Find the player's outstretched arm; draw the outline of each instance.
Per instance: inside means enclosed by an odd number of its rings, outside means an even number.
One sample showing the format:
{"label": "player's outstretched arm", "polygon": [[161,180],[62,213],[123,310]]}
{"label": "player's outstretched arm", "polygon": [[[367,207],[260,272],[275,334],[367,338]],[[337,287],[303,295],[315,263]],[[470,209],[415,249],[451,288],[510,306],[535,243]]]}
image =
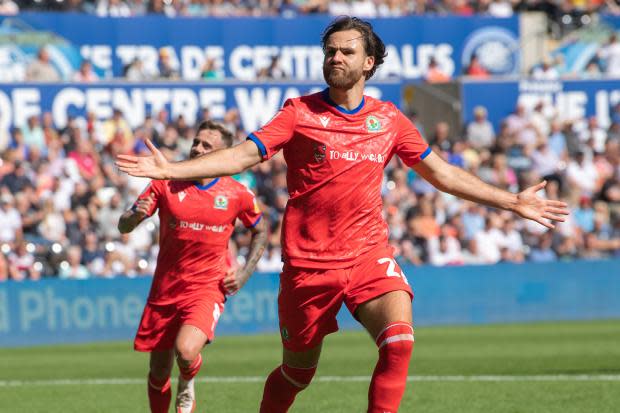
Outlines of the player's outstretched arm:
{"label": "player's outstretched arm", "polygon": [[144,219],[147,215],[154,201],[153,194],[149,194],[149,196],[143,199],[138,199],[132,208],[123,213],[119,219],[118,226],[119,232],[123,234],[133,231]]}
{"label": "player's outstretched arm", "polygon": [[211,152],[203,156],[180,162],[170,162],[147,138],[145,142],[152,155],[144,156],[122,155],[117,156],[116,165],[120,170],[130,175],[155,179],[186,180],[193,180],[235,175],[259,163],[262,159],[260,152],[255,143],[247,141],[233,147]]}
{"label": "player's outstretched arm", "polygon": [[484,204],[493,207],[512,211],[524,218],[535,221],[549,228],[555,228],[551,221],[557,221],[561,222],[565,220],[564,216],[569,214],[566,203],[554,200],[547,200],[535,194],[546,186],[546,180],[517,194],[511,193],[488,184],[462,169],[450,164],[437,155],[431,152],[428,156],[414,166],[415,171],[440,190],[468,200]]}
{"label": "player's outstretched arm", "polygon": [[264,215],[255,227],[251,228],[252,233],[252,237],[248,254],[244,267],[235,272],[228,274],[224,280],[224,286],[229,294],[233,294],[243,287],[253,273],[259,260],[262,256],[267,243],[267,227]]}

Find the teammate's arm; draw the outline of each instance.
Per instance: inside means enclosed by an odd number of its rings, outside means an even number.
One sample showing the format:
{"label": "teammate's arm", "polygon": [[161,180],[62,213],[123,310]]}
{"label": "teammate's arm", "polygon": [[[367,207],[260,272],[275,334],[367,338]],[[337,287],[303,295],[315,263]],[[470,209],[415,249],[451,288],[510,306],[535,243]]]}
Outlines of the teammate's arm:
{"label": "teammate's arm", "polygon": [[456,196],[493,207],[512,211],[524,218],[535,221],[549,228],[555,228],[548,220],[561,222],[565,220],[563,216],[569,214],[566,203],[559,201],[549,200],[536,196],[536,192],[546,187],[546,180],[517,194],[506,191],[488,184],[462,169],[450,164],[432,152],[412,167],[413,169],[438,189]]}
{"label": "teammate's arm", "polygon": [[155,201],[153,193],[150,193],[147,198],[138,199],[132,208],[123,213],[119,219],[118,226],[119,232],[123,234],[131,232],[142,222],[149,213]]}
{"label": "teammate's arm", "polygon": [[148,156],[118,155],[116,163],[120,170],[134,176],[156,179],[183,180],[193,180],[235,175],[259,163],[262,159],[260,151],[256,144],[251,141],[247,141],[230,148],[214,151],[203,156],[188,160],[177,162],[170,162],[148,139],[145,142],[152,154]]}
{"label": "teammate's arm", "polygon": [[249,230],[252,232],[251,243],[244,267],[233,273],[228,275],[224,280],[224,286],[229,293],[233,294],[243,287],[254,271],[259,260],[263,254],[267,243],[267,226],[263,216],[257,224]]}

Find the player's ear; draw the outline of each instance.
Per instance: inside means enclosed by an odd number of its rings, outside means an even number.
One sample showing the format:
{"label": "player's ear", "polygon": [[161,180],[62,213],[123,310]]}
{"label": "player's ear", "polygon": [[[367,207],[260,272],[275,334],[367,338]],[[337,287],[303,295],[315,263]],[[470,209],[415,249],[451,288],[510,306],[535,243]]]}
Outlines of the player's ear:
{"label": "player's ear", "polygon": [[375,63],[375,59],[374,56],[366,56],[363,67],[363,71],[365,72],[370,71],[373,67]]}

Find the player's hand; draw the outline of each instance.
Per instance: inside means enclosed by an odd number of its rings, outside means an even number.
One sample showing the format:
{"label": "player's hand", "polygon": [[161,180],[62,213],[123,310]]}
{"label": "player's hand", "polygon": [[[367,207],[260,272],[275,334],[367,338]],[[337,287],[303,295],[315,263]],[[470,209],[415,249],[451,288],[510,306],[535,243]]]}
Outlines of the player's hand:
{"label": "player's hand", "polygon": [[548,182],[544,181],[536,185],[528,188],[517,194],[517,204],[514,210],[521,217],[535,221],[548,228],[552,229],[556,227],[550,221],[565,222],[564,216],[569,215],[569,211],[565,202],[545,199],[536,195],[536,192],[543,190]]}
{"label": "player's hand", "polygon": [[132,176],[142,177],[146,177],[154,179],[168,179],[168,174],[169,162],[166,158],[153,144],[148,138],[144,141],[152,154],[148,156],[118,155],[117,159],[115,163],[120,170]]}
{"label": "player's hand", "polygon": [[138,216],[141,219],[145,217],[149,212],[154,202],[154,196],[151,192],[147,198],[139,199],[136,201],[135,206],[134,214]]}
{"label": "player's hand", "polygon": [[232,295],[236,294],[243,285],[240,281],[240,277],[237,276],[237,271],[233,270],[234,269],[229,269],[223,281],[223,285],[228,295]]}

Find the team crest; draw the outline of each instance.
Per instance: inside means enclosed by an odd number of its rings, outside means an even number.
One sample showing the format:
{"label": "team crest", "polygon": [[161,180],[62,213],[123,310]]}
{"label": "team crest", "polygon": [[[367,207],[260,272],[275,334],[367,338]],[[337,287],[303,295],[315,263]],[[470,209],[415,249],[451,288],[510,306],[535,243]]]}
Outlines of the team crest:
{"label": "team crest", "polygon": [[366,125],[367,131],[372,132],[376,132],[381,130],[381,126],[382,126],[380,122],[375,116],[371,115],[366,118]]}
{"label": "team crest", "polygon": [[318,143],[314,143],[314,159],[318,162],[322,162],[325,160],[326,156],[326,145]]}
{"label": "team crest", "polygon": [[214,206],[215,209],[226,210],[228,209],[228,199],[226,196],[222,195],[218,195],[215,197]]}

